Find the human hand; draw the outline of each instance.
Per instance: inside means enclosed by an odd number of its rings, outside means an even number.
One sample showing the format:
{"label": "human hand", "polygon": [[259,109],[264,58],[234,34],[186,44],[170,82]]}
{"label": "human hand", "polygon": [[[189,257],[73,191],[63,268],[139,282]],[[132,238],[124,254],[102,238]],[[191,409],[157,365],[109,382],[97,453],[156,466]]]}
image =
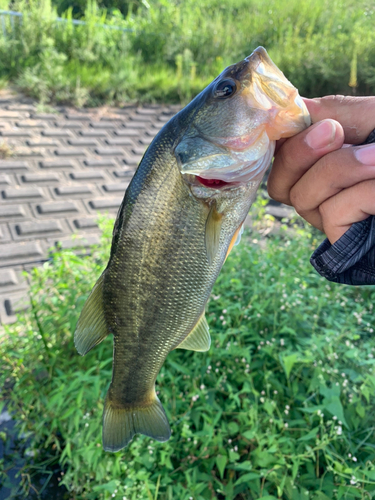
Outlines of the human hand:
{"label": "human hand", "polygon": [[298,213],[311,224],[325,233],[332,244],[342,236],[353,223],[363,220],[370,215],[375,215],[375,144],[355,147],[344,147],[350,144],[362,144],[375,127],[375,97],[355,97],[330,96],[317,99],[304,99],[312,118],[313,125],[299,134],[289,139],[278,141],[274,163],[268,179],[268,191],[271,197],[278,201],[293,206]]}

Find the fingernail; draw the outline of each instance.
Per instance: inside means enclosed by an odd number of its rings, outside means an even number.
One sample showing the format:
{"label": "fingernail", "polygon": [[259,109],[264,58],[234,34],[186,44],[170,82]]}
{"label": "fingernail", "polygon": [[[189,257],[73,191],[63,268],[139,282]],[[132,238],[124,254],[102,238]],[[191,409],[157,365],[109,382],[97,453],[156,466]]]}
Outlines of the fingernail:
{"label": "fingernail", "polygon": [[332,120],[328,119],[320,123],[307,134],[306,139],[307,144],[313,149],[321,149],[328,146],[333,143],[336,133],[336,123]]}
{"label": "fingernail", "polygon": [[375,144],[370,144],[372,145],[361,146],[363,147],[357,148],[354,152],[355,156],[359,162],[365,165],[375,166]]}

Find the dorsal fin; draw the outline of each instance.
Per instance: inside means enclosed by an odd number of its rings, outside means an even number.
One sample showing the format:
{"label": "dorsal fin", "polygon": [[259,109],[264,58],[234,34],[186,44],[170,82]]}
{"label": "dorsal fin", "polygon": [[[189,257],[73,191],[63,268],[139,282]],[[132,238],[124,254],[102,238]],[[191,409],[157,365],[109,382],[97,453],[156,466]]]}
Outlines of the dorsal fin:
{"label": "dorsal fin", "polygon": [[205,232],[205,243],[208,261],[210,265],[213,261],[218,251],[220,238],[220,233],[222,224],[222,220],[223,216],[217,211],[216,204],[215,200],[212,204],[206,223]]}
{"label": "dorsal fin", "polygon": [[98,280],[85,303],[77,324],[74,336],[74,340],[75,346],[79,354],[84,355],[92,349],[96,345],[100,343],[109,333],[106,326],[104,316],[102,298],[103,283],[104,273],[103,273]]}
{"label": "dorsal fin", "polygon": [[209,328],[205,316],[204,311],[197,323],[193,329],[189,334],[176,348],[202,352],[208,351],[210,347],[211,341],[209,333]]}

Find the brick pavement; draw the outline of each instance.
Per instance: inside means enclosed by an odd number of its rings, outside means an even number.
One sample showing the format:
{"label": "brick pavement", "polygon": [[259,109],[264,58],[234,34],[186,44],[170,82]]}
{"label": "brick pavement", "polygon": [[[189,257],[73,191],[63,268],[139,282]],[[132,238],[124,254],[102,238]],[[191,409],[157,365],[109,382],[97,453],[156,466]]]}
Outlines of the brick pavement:
{"label": "brick pavement", "polygon": [[[113,108],[105,107],[80,110],[64,107],[56,107],[53,113],[39,112],[36,103],[29,98],[2,91],[0,95],[0,325],[16,322],[16,313],[28,308],[27,291],[28,285],[21,272],[47,261],[49,249],[60,244],[64,249],[73,247],[71,236],[75,232],[79,237],[73,245],[85,248],[98,242],[100,234],[96,221],[96,214],[107,212],[115,216],[126,189],[145,150],[161,127],[179,110],[180,106],[166,106],[154,105],[139,107],[130,105],[123,108]],[[265,210],[278,219],[291,216],[290,208],[273,202]],[[12,153],[9,158],[1,159],[1,154],[9,147]]]}
{"label": "brick pavement", "polygon": [[48,249],[60,242],[63,247],[72,247],[71,233],[80,235],[79,244],[85,248],[99,240],[99,231],[96,221],[96,214],[107,212],[115,216],[127,186],[146,148],[163,125],[179,108],[175,106],[127,106],[123,108],[103,108],[79,110],[57,106],[53,113],[38,112],[37,105],[30,99],[3,91],[0,95],[0,156],[9,147],[13,155],[0,161],[0,324],[9,324],[16,320],[16,313],[27,307],[27,283],[21,273],[45,261],[48,257]]}

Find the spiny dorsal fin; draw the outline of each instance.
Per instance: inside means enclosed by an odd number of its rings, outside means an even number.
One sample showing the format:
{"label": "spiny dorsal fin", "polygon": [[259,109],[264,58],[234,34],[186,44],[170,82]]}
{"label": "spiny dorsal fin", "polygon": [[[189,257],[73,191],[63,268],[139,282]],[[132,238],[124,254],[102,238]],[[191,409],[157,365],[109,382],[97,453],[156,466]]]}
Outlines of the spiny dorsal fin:
{"label": "spiny dorsal fin", "polygon": [[205,233],[205,243],[208,260],[209,264],[212,263],[217,253],[219,245],[221,227],[222,225],[222,215],[217,210],[216,206],[216,202],[213,202],[206,222]]}
{"label": "spiny dorsal fin", "polygon": [[211,341],[209,333],[209,328],[205,317],[205,313],[203,313],[196,325],[186,338],[176,348],[202,352],[208,351],[210,347]]}
{"label": "spiny dorsal fin", "polygon": [[108,391],[103,416],[103,431],[102,435],[103,443],[103,447],[105,451],[115,452],[120,450],[129,444],[135,434],[139,433],[151,437],[157,441],[164,442],[170,438],[171,432],[169,424],[164,410],[154,391],[154,396],[151,403],[144,406],[140,405],[132,408],[124,408],[112,402]]}
{"label": "spiny dorsal fin", "polygon": [[74,336],[74,340],[75,346],[79,354],[84,355],[103,340],[109,333],[106,326],[104,317],[102,299],[103,280],[104,272],[98,280],[85,303],[77,324]]}

